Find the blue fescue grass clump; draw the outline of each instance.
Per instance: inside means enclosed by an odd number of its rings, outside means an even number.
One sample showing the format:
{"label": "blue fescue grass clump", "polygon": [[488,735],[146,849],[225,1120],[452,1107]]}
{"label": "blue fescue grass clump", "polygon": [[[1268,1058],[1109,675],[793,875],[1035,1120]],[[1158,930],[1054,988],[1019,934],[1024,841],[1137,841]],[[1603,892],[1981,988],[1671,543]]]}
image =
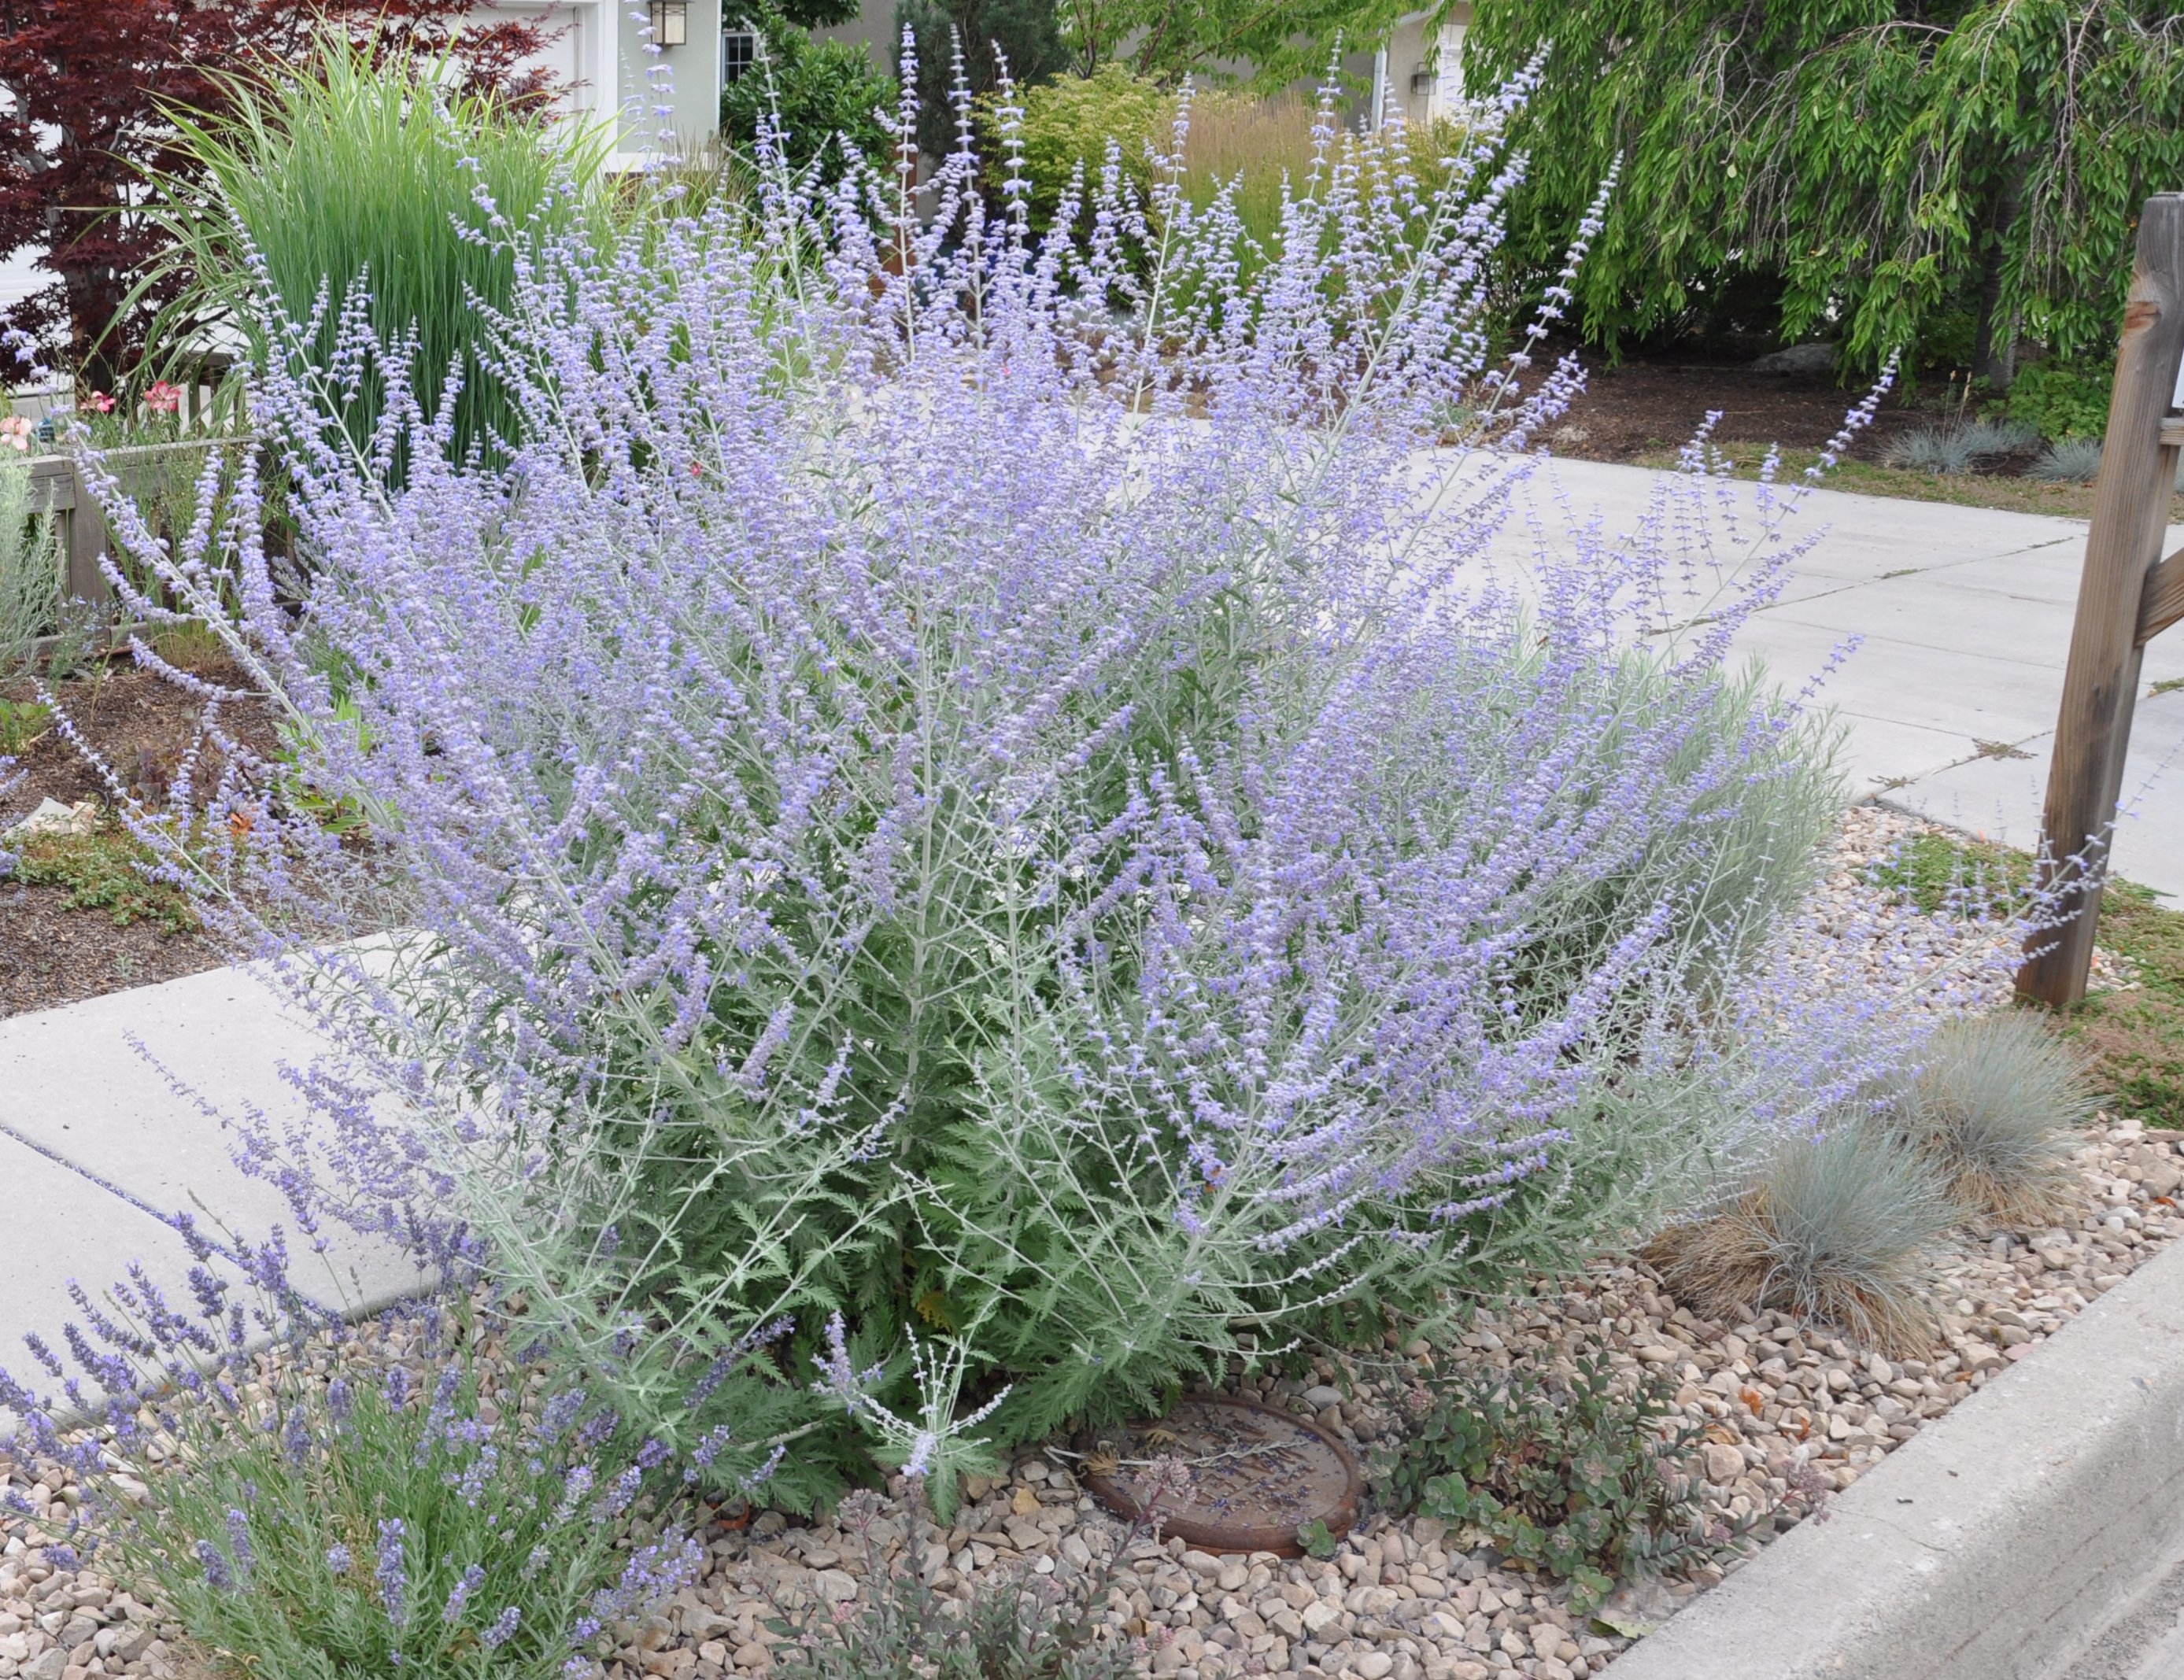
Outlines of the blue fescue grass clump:
{"label": "blue fescue grass clump", "polygon": [[1838,1116],[1823,1133],[1786,1139],[1725,1207],[1708,1216],[1670,1227],[1653,1238],[1645,1253],[1676,1298],[1706,1316],[1734,1321],[1770,1309],[1838,1328],[1862,1344],[1897,1351],[1922,1346],[1933,1328],[1920,1295],[1926,1258],[1966,1210],[1923,1154],[1872,1114],[1854,1110]]}
{"label": "blue fescue grass clump", "polygon": [[2098,477],[2103,451],[2098,438],[2071,437],[2059,440],[2048,447],[2030,469],[2031,476],[2045,482],[2091,484]]}
{"label": "blue fescue grass clump", "polygon": [[1945,475],[1966,473],[1993,458],[2022,451],[2037,445],[2040,440],[2036,429],[2019,422],[1990,419],[1925,426],[1897,438],[1889,447],[1886,458],[1890,466]]}
{"label": "blue fescue grass clump", "polygon": [[[696,1578],[703,1553],[679,1528],[674,1495],[711,1460],[715,1441],[674,1463],[663,1443],[632,1435],[612,1411],[508,1349],[478,1350],[486,1316],[421,1303],[354,1329],[297,1292],[278,1244],[239,1253],[192,1231],[191,1303],[178,1308],[138,1269],[100,1305],[77,1292],[81,1318],[66,1336],[76,1373],[33,1337],[32,1351],[63,1391],[47,1395],[0,1373],[0,1399],[19,1419],[18,1452],[62,1466],[87,1498],[67,1529],[45,1536],[66,1563],[89,1558],[184,1625],[196,1644],[259,1672],[289,1677],[404,1674],[423,1679],[599,1675],[615,1627]],[[238,1258],[248,1291],[229,1281]],[[47,1512],[18,1507],[43,1527]]]}
{"label": "blue fescue grass clump", "polygon": [[[248,533],[162,554],[120,509],[116,526],[275,699],[297,759],[276,768],[233,743],[203,843],[164,862],[238,944],[272,954],[344,1050],[304,1081],[315,1128],[241,1121],[247,1154],[316,1229],[332,1220],[483,1261],[623,1415],[669,1440],[793,1402],[775,1496],[808,1502],[867,1452],[944,1474],[967,1413],[1004,1443],[1131,1412],[1245,1361],[1562,1264],[1685,1188],[1698,1164],[1814,1115],[1893,1063],[1916,1033],[1781,946],[1837,798],[1822,723],[1725,662],[1739,625],[1784,579],[1791,491],[1769,483],[1734,546],[1705,549],[1711,487],[1680,479],[1627,537],[1589,530],[1516,581],[1485,563],[1524,448],[1578,375],[1489,357],[1501,209],[1524,170],[1502,142],[1524,83],[1478,108],[1473,144],[1428,192],[1393,140],[1340,132],[1329,92],[1275,247],[1243,264],[1233,203],[1193,204],[1171,157],[1143,201],[1116,168],[1034,240],[1012,166],[992,212],[966,138],[925,217],[891,164],[798,187],[775,167],[754,209],[717,200],[631,231],[521,238],[488,359],[522,419],[506,464],[468,459],[353,311],[337,364],[384,381],[370,447],[348,450],[323,423],[315,345],[259,298],[272,359],[252,402],[287,477],[304,566],[278,571]],[[785,1320],[772,1356],[684,1404],[722,1353]],[[1455,411],[1475,415],[1463,447],[1422,453]]]}
{"label": "blue fescue grass clump", "polygon": [[153,211],[175,240],[174,252],[154,277],[183,282],[155,321],[153,354],[186,366],[203,355],[209,335],[239,334],[257,364],[277,352],[250,299],[269,289],[307,332],[329,414],[359,447],[372,437],[381,395],[376,383],[334,354],[345,314],[367,315],[384,354],[400,359],[417,398],[429,413],[448,402],[449,448],[495,452],[521,422],[487,353],[492,312],[506,305],[515,283],[515,257],[494,223],[568,222],[584,198],[570,186],[600,166],[605,148],[600,131],[549,123],[544,112],[454,86],[445,66],[385,58],[329,31],[302,65],[257,65],[223,78],[226,110],[217,117],[175,114],[180,170],[162,180]]}
{"label": "blue fescue grass clump", "polygon": [[1895,1131],[1930,1160],[1962,1204],[2022,1226],[2050,1219],[2076,1178],[2070,1161],[2078,1132],[2092,1123],[2101,1102],[2082,1057],[2040,1015],[2013,1010],[1950,1022],[1928,1041],[1918,1073],[1896,1100],[1892,1110]]}

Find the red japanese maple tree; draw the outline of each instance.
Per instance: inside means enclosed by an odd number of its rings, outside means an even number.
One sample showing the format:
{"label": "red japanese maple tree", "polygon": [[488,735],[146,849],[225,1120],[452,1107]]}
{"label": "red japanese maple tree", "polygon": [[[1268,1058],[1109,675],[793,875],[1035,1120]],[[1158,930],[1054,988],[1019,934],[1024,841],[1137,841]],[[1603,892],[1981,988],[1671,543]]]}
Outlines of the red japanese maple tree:
{"label": "red japanese maple tree", "polygon": [[[449,53],[473,86],[526,100],[551,95],[543,74],[526,63],[545,42],[536,22],[467,23],[469,0],[0,0],[0,256],[36,248],[55,283],[14,306],[4,320],[72,371],[81,389],[116,389],[139,353],[146,311],[122,312],[136,277],[164,242],[159,228],[136,211],[148,172],[172,170],[180,164],[164,106],[216,112],[223,100],[220,75],[246,70],[253,61],[293,64],[306,57],[317,31],[335,27],[383,55]],[[0,383],[10,373],[0,352]]]}

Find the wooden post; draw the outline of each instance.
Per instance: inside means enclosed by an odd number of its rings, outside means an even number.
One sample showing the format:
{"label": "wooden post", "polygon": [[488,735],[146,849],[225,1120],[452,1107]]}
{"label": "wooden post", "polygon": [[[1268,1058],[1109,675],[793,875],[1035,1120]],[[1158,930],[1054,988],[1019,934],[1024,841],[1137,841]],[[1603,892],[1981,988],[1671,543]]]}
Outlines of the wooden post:
{"label": "wooden post", "polygon": [[2075,1004],[2084,997],[2123,775],[2144,642],[2174,618],[2184,557],[2159,558],[2177,469],[2179,435],[2167,417],[2178,399],[2180,364],[2184,363],[2184,193],[2151,197],[2142,214],[2045,803],[2042,884],[2056,891],[2063,925],[2033,936],[2016,984],[2021,996],[2053,1007]]}

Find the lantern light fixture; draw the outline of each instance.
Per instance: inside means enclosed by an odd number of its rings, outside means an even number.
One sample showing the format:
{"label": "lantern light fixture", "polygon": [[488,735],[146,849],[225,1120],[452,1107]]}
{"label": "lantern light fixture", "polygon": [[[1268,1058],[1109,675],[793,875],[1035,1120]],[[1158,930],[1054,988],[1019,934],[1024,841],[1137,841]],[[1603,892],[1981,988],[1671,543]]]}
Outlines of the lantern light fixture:
{"label": "lantern light fixture", "polygon": [[688,42],[688,0],[650,0],[649,9],[652,44],[663,48],[682,47]]}

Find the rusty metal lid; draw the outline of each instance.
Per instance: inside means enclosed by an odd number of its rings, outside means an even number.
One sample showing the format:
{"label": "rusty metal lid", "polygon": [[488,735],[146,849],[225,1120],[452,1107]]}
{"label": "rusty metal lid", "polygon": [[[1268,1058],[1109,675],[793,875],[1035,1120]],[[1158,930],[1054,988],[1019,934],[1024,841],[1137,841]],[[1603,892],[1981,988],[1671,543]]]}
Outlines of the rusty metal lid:
{"label": "rusty metal lid", "polygon": [[1275,1410],[1256,1400],[1218,1394],[1186,1397],[1164,1418],[1078,1437],[1085,1484],[1104,1507],[1128,1521],[1138,1518],[1156,1460],[1178,1459],[1192,1471],[1188,1487],[1161,1501],[1161,1531],[1206,1552],[1302,1555],[1297,1530],[1317,1521],[1339,1538],[1357,1521],[1363,1482],[1357,1457],[1334,1433],[1312,1420]]}

